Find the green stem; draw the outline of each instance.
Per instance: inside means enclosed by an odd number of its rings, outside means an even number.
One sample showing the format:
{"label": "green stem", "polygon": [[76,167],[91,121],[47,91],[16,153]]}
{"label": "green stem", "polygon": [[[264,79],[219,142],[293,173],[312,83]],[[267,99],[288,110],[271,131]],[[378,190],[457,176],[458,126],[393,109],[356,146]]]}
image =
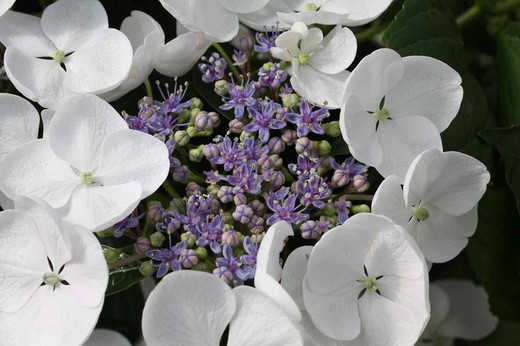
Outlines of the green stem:
{"label": "green stem", "polygon": [[180,198],[180,196],[175,189],[171,183],[167,180],[162,184],[162,188],[173,198]]}
{"label": "green stem", "polygon": [[147,96],[153,99],[153,93],[152,89],[151,84],[148,78],[144,81],[144,83],[146,90]]}
{"label": "green stem", "polygon": [[122,267],[129,264],[146,257],[144,254],[135,254],[137,255],[133,255],[120,260],[109,265],[108,266],[108,267],[110,270]]}
{"label": "green stem", "polygon": [[385,30],[385,26],[378,25],[376,24],[365,30],[360,32],[356,33],[356,38],[359,44],[370,40],[375,36],[379,34]]}
{"label": "green stem", "polygon": [[227,66],[232,72],[234,74],[235,78],[240,79],[241,75],[239,71],[235,65],[233,65],[233,62],[229,56],[225,51],[220,44],[214,42],[212,45],[218,52],[222,58],[224,58],[227,64]]}
{"label": "green stem", "polygon": [[189,175],[189,181],[192,181],[200,185],[201,184],[206,184],[206,180],[200,176],[192,172],[190,172]]}
{"label": "green stem", "polygon": [[471,7],[459,16],[458,16],[456,20],[458,25],[461,27],[463,27],[467,25],[472,22],[483,14],[483,12],[481,6],[477,3]]}

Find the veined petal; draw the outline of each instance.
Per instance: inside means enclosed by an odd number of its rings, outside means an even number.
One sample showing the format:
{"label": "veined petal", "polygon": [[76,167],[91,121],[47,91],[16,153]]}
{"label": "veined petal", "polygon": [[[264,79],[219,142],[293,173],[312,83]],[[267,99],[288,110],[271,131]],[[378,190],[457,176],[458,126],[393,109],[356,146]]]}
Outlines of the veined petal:
{"label": "veined petal", "polygon": [[317,104],[326,104],[328,108],[333,109],[341,108],[343,101],[343,92],[344,86],[349,75],[349,71],[342,71],[336,74],[325,74],[318,71],[308,65],[301,65],[297,73],[295,72],[294,76],[291,77],[291,83],[295,91],[296,91],[302,96]]}
{"label": "veined petal", "polygon": [[132,345],[125,336],[113,330],[106,329],[96,328],[90,336],[84,346],[98,346],[102,345],[109,346],[130,346]]}
{"label": "veined petal", "polygon": [[278,36],[275,41],[276,47],[285,50],[289,53],[291,57],[298,57],[300,52],[299,43],[302,38],[302,33],[291,30],[283,33]]}
{"label": "veined petal", "polygon": [[172,340],[181,345],[197,345],[218,346],[222,335],[233,316],[237,305],[234,293],[224,282],[215,276],[207,273],[192,271],[176,271],[165,276],[152,292],[146,302],[143,312],[142,324],[143,336],[147,344],[152,346],[170,344]]}
{"label": "veined petal", "polygon": [[79,93],[102,93],[115,88],[120,85],[127,76],[132,65],[133,55],[133,51],[130,42],[122,32],[114,29],[108,29],[100,31],[82,44],[74,53],[64,59],[64,63],[67,69],[64,80],[64,85],[69,89]]}
{"label": "veined petal", "polygon": [[48,6],[42,14],[41,25],[44,32],[50,38],[57,48],[65,53],[70,53],[80,48],[84,43],[92,38],[99,31],[108,28],[108,18],[106,12],[100,2],[96,0],[68,0],[66,1],[59,1]]}
{"label": "veined petal", "polygon": [[294,232],[290,224],[284,221],[280,221],[271,226],[263,238],[257,255],[256,272],[263,272],[271,276],[275,281],[279,281],[282,276],[282,269],[280,265],[280,253],[284,246],[285,239],[290,236],[294,236]]}
{"label": "veined petal", "polygon": [[[306,0],[285,0],[285,1],[290,8],[294,11],[305,11],[306,9],[306,4],[310,1]],[[318,7],[320,7],[329,0],[313,0],[312,3]]]}
{"label": "veined petal", "polygon": [[170,164],[168,150],[165,144],[157,138],[141,132],[132,130],[122,130],[111,134],[106,138],[102,146],[102,151],[98,170],[94,176],[95,181],[99,182],[105,186],[123,184],[129,182],[137,182],[141,185],[142,191],[141,198],[145,198],[155,192],[166,179],[170,168]]}
{"label": "veined petal", "polygon": [[1,93],[0,98],[0,159],[13,150],[23,144],[32,140],[37,139],[40,120],[39,114],[33,106],[26,100],[16,95],[6,94]]}
{"label": "veined petal", "polygon": [[103,143],[111,134],[121,130],[128,129],[128,125],[111,105],[94,95],[78,95],[66,102],[55,114],[49,129],[49,141],[53,151],[61,158],[80,171],[85,172],[90,172],[94,171],[98,168],[101,157]]}
{"label": "veined petal", "polygon": [[236,311],[230,323],[228,346],[236,346],[249,345],[251,346],[276,345],[299,346],[304,344],[299,331],[279,306],[267,296],[253,288],[245,286],[235,288],[232,292],[236,299]]}
{"label": "veined petal", "polygon": [[109,227],[122,220],[136,208],[141,198],[142,190],[141,185],[137,182],[129,182],[123,184],[110,186],[88,185],[81,184],[73,193],[68,204],[60,210],[65,220],[75,225],[79,225],[92,232],[97,232]]}
{"label": "veined petal", "polygon": [[388,217],[397,224],[405,227],[413,214],[410,208],[407,208],[405,202],[402,188],[398,176],[392,175],[383,181],[376,192],[372,204],[372,211],[374,214],[381,215]]}
{"label": "veined petal", "polygon": [[130,41],[134,52],[141,46],[145,44],[145,39],[150,35],[154,33],[158,33],[164,43],[165,36],[161,26],[158,22],[149,15],[141,11],[135,10],[131,12],[131,16],[125,18],[121,25],[121,30],[127,37]]}
{"label": "veined petal", "polygon": [[322,43],[324,37],[323,36],[323,32],[318,28],[310,28],[307,35],[301,42],[300,47],[303,53],[304,52],[312,52],[320,48],[320,44]]}
{"label": "veined petal", "polygon": [[440,133],[445,130],[458,113],[463,96],[462,81],[461,77],[453,68],[441,61],[430,57],[422,56],[412,56],[401,59],[405,66],[405,71],[403,76],[399,83],[389,90],[386,96],[385,107],[394,115],[393,118],[398,118],[410,116],[422,116],[428,118],[438,129]]}
{"label": "veined petal", "polygon": [[307,312],[302,312],[302,321],[299,325],[300,331],[304,340],[304,345],[309,346],[340,346],[344,344],[340,341],[328,337],[317,329],[310,316]]}
{"label": "veined petal", "polygon": [[197,62],[210,46],[211,42],[198,33],[193,32],[189,32],[179,36],[166,44],[165,46],[161,48],[157,55],[155,68],[162,74],[170,77],[181,76],[188,72]]}
{"label": "veined petal", "polygon": [[431,314],[430,319],[426,327],[421,336],[421,340],[433,340],[437,336],[437,332],[439,328],[448,315],[450,308],[450,302],[449,298],[446,293],[442,288],[438,286],[436,282],[431,282],[429,288],[429,295],[431,307]]}
{"label": "veined petal", "polygon": [[309,64],[317,70],[327,74],[336,74],[348,68],[355,58],[357,50],[357,42],[355,37],[351,30],[347,28],[342,28],[339,24],[326,36],[322,43],[324,48],[317,51],[312,55]]}
{"label": "veined petal", "polygon": [[[39,57],[50,56],[56,49],[52,43],[43,32],[41,26],[41,21],[39,17],[34,16],[12,11],[7,11],[2,17],[0,24],[0,40],[4,46],[17,48],[21,50],[26,54],[33,57]],[[2,6],[8,5],[9,1],[4,1],[0,3],[0,14]]]}
{"label": "veined petal", "polygon": [[286,261],[282,274],[281,285],[287,292],[298,306],[301,311],[305,311],[305,307],[303,299],[303,280],[307,271],[307,266],[313,246],[301,246],[291,252]]}
{"label": "veined petal", "polygon": [[2,170],[0,170],[0,188],[9,198],[13,199],[19,196],[26,196],[30,198],[40,198],[49,204],[53,208],[59,208],[67,203],[76,187],[81,183],[79,176],[74,173],[70,165],[55,155],[46,140],[38,139],[27,143],[14,150],[2,160]]}
{"label": "veined petal", "polygon": [[343,22],[347,19],[347,15],[344,15],[322,10],[316,11],[304,11],[293,13],[288,13],[278,12],[278,17],[283,21],[291,24],[297,22],[301,22],[307,25],[316,24],[332,25],[336,25]]}
{"label": "veined petal", "polygon": [[250,13],[258,11],[264,7],[270,0],[251,0],[247,1],[239,0],[218,0],[220,4],[230,11],[236,13]]}
{"label": "veined petal", "polygon": [[340,0],[329,0],[319,9],[322,11],[326,11],[334,13],[338,13],[347,14],[346,18],[342,23],[343,25],[350,26],[359,26],[370,22],[380,16],[388,7],[392,2],[392,0],[356,0],[347,2]]}
{"label": "veined petal", "polygon": [[292,11],[283,0],[270,0],[268,4],[261,9],[252,13],[242,14],[239,15],[240,22],[255,30],[260,32],[274,28],[278,25],[278,29],[289,29],[290,25],[280,21],[278,17],[277,12],[287,12]]}

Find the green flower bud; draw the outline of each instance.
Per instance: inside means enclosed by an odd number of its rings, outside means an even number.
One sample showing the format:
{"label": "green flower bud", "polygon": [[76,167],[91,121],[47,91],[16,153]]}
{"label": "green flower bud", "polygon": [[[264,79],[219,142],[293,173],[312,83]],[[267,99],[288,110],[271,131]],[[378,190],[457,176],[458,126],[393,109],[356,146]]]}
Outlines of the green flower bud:
{"label": "green flower bud", "polygon": [[360,204],[362,205],[355,205],[351,207],[351,211],[353,214],[364,213],[370,213],[371,211],[370,207],[369,206],[365,204]]}
{"label": "green flower bud", "polygon": [[322,124],[322,127],[326,134],[332,137],[339,137],[341,134],[340,126],[339,125],[339,121],[333,121],[328,123]]}
{"label": "green flower bud", "polygon": [[323,156],[329,154],[331,150],[331,145],[328,141],[324,140],[319,141],[315,142],[315,148],[317,151],[319,155]]}
{"label": "green flower bud", "polygon": [[269,71],[273,68],[274,64],[271,62],[267,62],[263,64],[262,68],[263,68],[268,71]]}
{"label": "green flower bud", "polygon": [[161,232],[157,231],[150,236],[150,241],[152,246],[156,247],[160,247],[163,243],[165,239],[165,237]]}
{"label": "green flower bud", "polygon": [[275,154],[270,156],[269,157],[273,163],[274,167],[277,168],[278,168],[282,167],[283,163],[283,159],[278,155]]}
{"label": "green flower bud", "polygon": [[223,215],[225,219],[225,223],[230,224],[234,224],[235,221],[234,220],[232,216],[232,213],[228,212],[224,212]]}
{"label": "green flower bud", "polygon": [[228,91],[227,92],[227,88],[228,82],[225,80],[219,80],[215,82],[215,86],[214,89],[215,93],[221,96],[226,95]]}
{"label": "green flower bud", "polygon": [[103,253],[107,263],[110,264],[116,263],[118,259],[121,252],[121,251],[117,249],[108,248],[104,250],[104,253]]}
{"label": "green flower bud", "polygon": [[200,137],[208,137],[212,135],[214,130],[212,129],[214,128],[209,128],[209,129],[202,131],[198,131],[197,136]]}
{"label": "green flower bud", "polygon": [[186,241],[188,247],[190,248],[194,246],[196,241],[196,236],[192,233],[189,231],[186,232],[181,234],[181,241]]}
{"label": "green flower bud", "polygon": [[202,247],[198,247],[195,251],[199,259],[203,260],[207,258],[208,258],[208,253],[206,249],[207,248]]}
{"label": "green flower bud", "polygon": [[142,263],[139,269],[139,271],[143,276],[148,277],[152,276],[155,272],[156,271],[156,267],[153,266],[153,262],[151,261],[146,261]]}
{"label": "green flower bud", "polygon": [[183,109],[180,114],[179,123],[185,123],[189,122],[190,117],[191,113],[190,110],[186,109]]}
{"label": "green flower bud", "polygon": [[174,138],[175,144],[180,147],[184,146],[189,143],[190,139],[191,139],[187,132],[185,131],[177,131],[176,133],[175,131]]}
{"label": "green flower bud", "polygon": [[220,190],[220,186],[215,184],[212,184],[207,187],[207,192],[210,193],[211,193],[216,197],[219,190]]}
{"label": "green flower bud", "polygon": [[198,148],[190,149],[189,152],[189,157],[190,161],[195,162],[201,162],[202,158],[204,157],[203,152],[204,145],[202,144],[197,147]]}
{"label": "green flower bud", "polygon": [[300,97],[296,94],[287,94],[282,97],[283,106],[289,108],[298,106],[300,102]]}
{"label": "green flower bud", "polygon": [[194,99],[193,97],[193,102],[191,106],[190,105],[190,110],[192,110],[198,108],[199,110],[203,108],[203,103],[201,99],[195,97]]}
{"label": "green flower bud", "polygon": [[114,230],[113,228],[109,228],[107,229],[102,231],[96,232],[96,235],[101,238],[112,237],[113,235]]}
{"label": "green flower bud", "polygon": [[194,126],[188,126],[186,130],[187,133],[191,138],[196,137],[198,136],[199,132]]}
{"label": "green flower bud", "polygon": [[322,210],[323,215],[328,216],[332,216],[336,214],[336,210],[331,204],[327,204]]}
{"label": "green flower bud", "polygon": [[195,108],[190,111],[190,124],[192,124],[194,123],[196,118],[198,114],[202,112],[201,109],[197,108]]}

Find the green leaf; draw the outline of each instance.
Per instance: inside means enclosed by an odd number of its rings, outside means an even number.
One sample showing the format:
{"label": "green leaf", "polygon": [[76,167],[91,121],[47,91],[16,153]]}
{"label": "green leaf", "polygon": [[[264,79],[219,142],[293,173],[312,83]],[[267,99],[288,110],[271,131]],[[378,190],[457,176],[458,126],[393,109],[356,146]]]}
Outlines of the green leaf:
{"label": "green leaf", "polygon": [[468,256],[475,271],[481,279],[488,294],[491,310],[495,315],[503,319],[514,320],[520,320],[520,261],[520,233],[518,227],[520,223],[520,217],[514,206],[514,200],[507,186],[503,185],[495,187],[490,187],[479,204],[479,224],[475,235],[471,237],[467,249]]}
{"label": "green leaf", "polygon": [[517,201],[517,207],[520,212],[520,125],[507,128],[499,128],[486,130],[481,132],[482,137],[497,146],[502,155],[505,166],[505,171],[506,179]]}
{"label": "green leaf", "polygon": [[500,111],[498,114],[498,120],[502,126],[520,125],[520,97],[517,96],[520,95],[520,25],[510,25],[507,30],[498,37],[497,44],[497,64],[499,79],[499,90],[498,94]]}
{"label": "green leaf", "polygon": [[141,261],[139,265],[111,271],[109,275],[109,281],[107,289],[105,295],[108,296],[121,292],[127,289],[140,282],[144,277],[139,270]]}
{"label": "green leaf", "polygon": [[332,156],[349,155],[350,153],[349,149],[347,144],[341,136],[332,141],[330,155]]}
{"label": "green leaf", "polygon": [[383,41],[388,47],[393,49],[403,56],[418,55],[430,56],[442,60],[460,72],[465,70],[466,66],[466,59],[460,31],[455,18],[451,12],[446,9],[441,0],[407,0],[404,4],[402,9],[388,28],[383,37]]}

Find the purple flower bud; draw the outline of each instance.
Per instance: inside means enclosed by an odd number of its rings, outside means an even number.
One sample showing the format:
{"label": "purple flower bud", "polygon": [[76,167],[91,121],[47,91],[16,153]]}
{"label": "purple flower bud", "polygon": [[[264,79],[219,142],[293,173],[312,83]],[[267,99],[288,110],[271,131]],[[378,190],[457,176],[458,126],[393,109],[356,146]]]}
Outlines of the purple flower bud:
{"label": "purple flower bud", "polygon": [[137,253],[144,254],[148,251],[152,249],[152,247],[149,239],[145,237],[139,237],[136,241],[135,245],[135,249]]}
{"label": "purple flower bud", "polygon": [[191,268],[195,266],[198,262],[198,258],[194,249],[183,249],[179,255],[179,260],[184,268]]}
{"label": "purple flower bud", "polygon": [[266,208],[265,206],[260,200],[256,199],[251,202],[247,205],[253,210],[254,214],[255,214],[261,217],[265,214]]}
{"label": "purple flower bud", "polygon": [[275,190],[281,187],[285,182],[285,177],[282,172],[276,171],[275,171],[271,177],[270,182],[270,188],[274,190]]}
{"label": "purple flower bud", "polygon": [[282,132],[282,140],[288,145],[293,145],[295,142],[297,138],[297,135],[296,131],[287,129]]}
{"label": "purple flower bud", "polygon": [[187,196],[190,196],[201,191],[201,186],[194,182],[189,182],[186,187],[186,192]]}
{"label": "purple flower bud", "polygon": [[233,188],[230,186],[222,186],[219,190],[217,194],[217,197],[224,203],[228,203],[232,201],[233,201],[234,194],[233,193]]}
{"label": "purple flower bud", "polygon": [[251,219],[247,224],[248,227],[250,228],[251,232],[256,233],[262,232],[264,229],[264,220],[262,217],[255,215],[254,214],[251,218]]}
{"label": "purple flower bud", "polygon": [[203,153],[207,160],[212,160],[210,159],[217,158],[220,154],[220,152],[218,146],[215,144],[211,143],[204,146]]}
{"label": "purple flower bud", "polygon": [[248,206],[244,204],[240,204],[242,205],[238,205],[232,215],[235,220],[243,224],[247,224],[251,219],[253,215],[253,210]]}
{"label": "purple flower bud", "polygon": [[213,270],[213,274],[220,278],[221,279],[227,284],[229,285],[233,280],[233,274],[228,268],[224,266],[219,266],[221,267],[218,267]]}
{"label": "purple flower bud", "polygon": [[266,155],[262,155],[259,159],[258,162],[258,166],[262,168],[263,169],[269,169],[274,167],[274,164],[270,157]]}
{"label": "purple flower bud", "polygon": [[233,247],[237,246],[239,244],[240,240],[240,238],[238,234],[235,230],[228,230],[230,231],[225,231],[222,235],[222,240],[223,242],[228,244]]}
{"label": "purple flower bud", "polygon": [[188,182],[189,178],[189,171],[188,167],[184,166],[177,167],[173,169],[172,175],[172,179],[177,182],[186,183]]}
{"label": "purple flower bud", "polygon": [[196,116],[195,121],[195,126],[199,131],[203,131],[209,129],[213,127],[213,123],[211,119],[207,113],[200,113]]}
{"label": "purple flower bud", "polygon": [[242,121],[238,119],[234,119],[229,122],[229,130],[231,133],[235,133],[237,134],[241,133],[244,125]]}
{"label": "purple flower bud", "polygon": [[208,115],[211,120],[213,124],[213,128],[214,126],[215,128],[219,126],[221,122],[218,113],[214,112],[209,112]]}
{"label": "purple flower bud", "polygon": [[366,176],[362,175],[357,175],[353,177],[352,183],[352,187],[359,193],[365,192],[369,187],[370,185],[366,178]]}
{"label": "purple flower bud", "polygon": [[337,187],[342,187],[348,184],[350,180],[350,177],[346,174],[344,170],[335,170],[331,182],[332,186]]}
{"label": "purple flower bud", "polygon": [[162,218],[162,214],[164,213],[164,209],[160,203],[158,202],[150,203],[148,211],[148,215],[150,219],[156,222],[160,221]]}
{"label": "purple flower bud", "polygon": [[270,158],[272,160],[274,168],[278,168],[282,167],[283,163],[283,159],[277,155],[275,154],[276,155],[271,155]]}
{"label": "purple flower bud", "polygon": [[239,45],[239,49],[245,52],[250,50],[253,49],[254,44],[253,40],[251,36],[245,36],[241,38],[240,37]]}
{"label": "purple flower bud", "polygon": [[262,239],[265,234],[264,232],[260,233],[255,233],[251,235],[251,238],[253,242],[259,244],[262,240]]}
{"label": "purple flower bud", "polygon": [[303,239],[317,239],[319,235],[319,231],[317,225],[315,221],[310,220],[301,224],[300,229],[301,234]]}
{"label": "purple flower bud", "polygon": [[310,155],[314,153],[314,146],[312,141],[307,137],[301,137],[296,140],[296,145],[295,149],[298,154],[302,154],[306,153]]}
{"label": "purple flower bud", "polygon": [[247,203],[247,199],[244,194],[236,194],[233,199],[236,206],[245,205]]}
{"label": "purple flower bud", "polygon": [[285,143],[280,137],[273,137],[268,141],[268,145],[267,143],[269,149],[272,154],[278,154],[282,153],[285,149],[286,144]]}

